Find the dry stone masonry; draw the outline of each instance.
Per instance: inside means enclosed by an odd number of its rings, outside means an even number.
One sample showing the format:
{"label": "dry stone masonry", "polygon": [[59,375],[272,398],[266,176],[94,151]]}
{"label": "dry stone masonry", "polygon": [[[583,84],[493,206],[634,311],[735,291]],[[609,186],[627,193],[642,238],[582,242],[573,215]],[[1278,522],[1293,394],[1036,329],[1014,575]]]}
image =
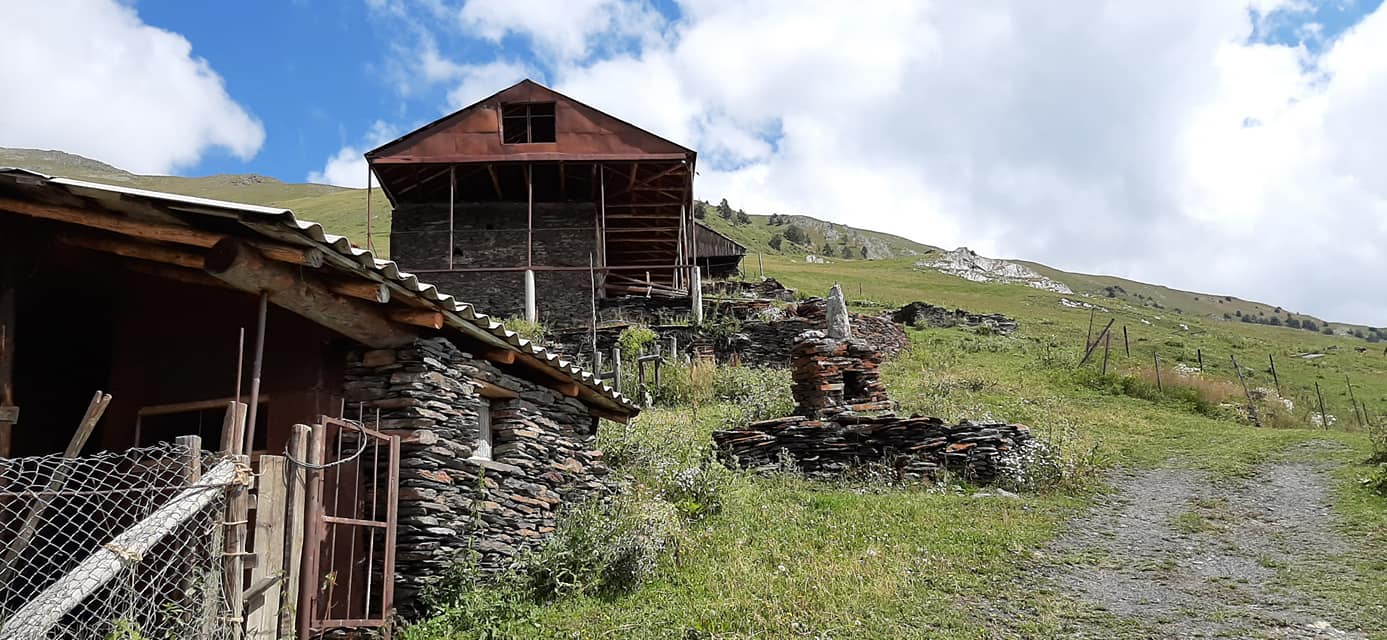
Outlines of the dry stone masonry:
{"label": "dry stone masonry", "polygon": [[[904,481],[935,478],[946,469],[975,483],[989,483],[996,478],[1002,457],[1030,438],[1027,426],[964,421],[950,427],[937,418],[918,416],[903,418],[894,415],[895,403],[890,399],[880,379],[881,353],[861,338],[840,338],[815,329],[798,334],[791,352],[793,389],[797,415],[751,423],[746,428],[713,432],[712,437],[720,457],[728,464],[755,470],[775,471],[789,464],[810,478],[834,479],[864,465],[885,465]],[[830,297],[829,316],[846,313],[841,298]],[[851,335],[839,329],[839,336]]]}
{"label": "dry stone masonry", "polygon": [[808,477],[820,480],[840,478],[867,463],[879,463],[893,470],[899,479],[917,481],[937,478],[941,471],[947,470],[972,482],[985,484],[995,480],[1002,455],[1031,437],[1025,426],[964,421],[951,426],[934,417],[913,417],[840,415],[831,419],[810,420],[800,415],[754,423],[744,429],[714,432],[713,439],[721,457],[730,464],[757,471],[777,471],[787,460]]}
{"label": "dry stone masonry", "polygon": [[[401,471],[398,507],[397,600],[407,612],[421,591],[445,577],[456,563],[476,551],[482,570],[493,571],[503,567],[522,549],[533,546],[554,529],[559,508],[588,498],[609,494],[617,488],[594,445],[595,422],[580,403],[546,387],[507,374],[461,350],[443,338],[422,339],[405,348],[356,352],[348,356],[346,379],[347,401],[381,411],[381,429],[402,439]],[[490,460],[474,458],[482,410],[489,411],[493,446]],[[485,398],[480,392],[488,385],[515,397]]]}

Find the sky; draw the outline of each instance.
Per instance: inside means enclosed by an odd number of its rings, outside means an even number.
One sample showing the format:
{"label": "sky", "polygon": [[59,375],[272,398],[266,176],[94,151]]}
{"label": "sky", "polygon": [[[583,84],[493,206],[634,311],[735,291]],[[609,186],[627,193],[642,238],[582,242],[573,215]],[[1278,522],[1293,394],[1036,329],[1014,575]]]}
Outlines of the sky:
{"label": "sky", "polygon": [[863,3],[834,0],[278,0],[208,3],[171,0],[51,0],[8,6],[0,23],[0,146],[62,149],[144,174],[260,173],[282,179],[362,186],[367,178],[362,152],[527,77],[700,152],[696,198],[728,201],[752,213],[800,213],[946,247],[967,246],[985,255],[1035,260],[1064,270],[1110,274],[1186,289],[1258,300],[1339,321],[1387,326],[1387,12],[1380,0],[1058,0],[875,0]]}

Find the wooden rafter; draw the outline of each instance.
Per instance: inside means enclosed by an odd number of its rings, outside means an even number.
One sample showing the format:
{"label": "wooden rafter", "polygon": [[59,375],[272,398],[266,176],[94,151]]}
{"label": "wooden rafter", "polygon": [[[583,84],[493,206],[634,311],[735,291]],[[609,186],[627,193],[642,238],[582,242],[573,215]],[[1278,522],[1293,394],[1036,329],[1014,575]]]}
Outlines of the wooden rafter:
{"label": "wooden rafter", "polygon": [[490,176],[491,182],[498,200],[504,200],[504,196],[494,164],[487,165],[487,170]]}

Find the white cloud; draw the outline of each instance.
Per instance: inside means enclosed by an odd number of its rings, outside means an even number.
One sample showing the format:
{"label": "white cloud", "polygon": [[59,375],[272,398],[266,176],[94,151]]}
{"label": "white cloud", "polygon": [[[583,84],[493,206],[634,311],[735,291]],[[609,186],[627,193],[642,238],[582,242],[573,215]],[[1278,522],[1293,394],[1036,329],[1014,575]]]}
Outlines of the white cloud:
{"label": "white cloud", "polygon": [[656,10],[637,0],[538,0],[517,3],[513,0],[467,0],[458,13],[462,27],[486,39],[498,41],[508,35],[520,35],[530,39],[539,53],[552,61],[561,62],[588,57],[594,49],[606,50],[613,40],[634,39],[639,42],[650,43],[657,39],[663,19]]}
{"label": "white cloud", "polygon": [[242,159],[250,159],[261,147],[265,133],[260,123],[229,96],[220,77],[204,59],[194,56],[189,42],[180,35],[144,24],[132,8],[111,0],[58,0],[42,3],[10,3],[0,21],[0,39],[7,62],[0,66],[0,85],[10,92],[0,103],[0,146],[55,148],[95,158],[140,173],[167,173],[196,163],[209,148],[219,147]]}
{"label": "white cloud", "polygon": [[[1110,273],[1183,288],[1241,295],[1336,319],[1387,325],[1387,300],[1378,295],[1387,258],[1387,164],[1379,158],[1387,143],[1387,5],[1342,34],[1325,34],[1304,0],[1184,1],[1154,4],[1096,0],[1061,3],[882,0],[869,9],[833,0],[744,3],[684,0],[679,21],[650,24],[649,11],[629,2],[590,0],[534,10],[524,3],[471,0],[461,10],[462,32],[496,41],[516,34],[530,39],[549,80],[561,91],[702,152],[696,195],[758,212],[800,212],[948,246],[965,244],[989,254],[1028,258],[1072,270]],[[450,78],[489,79],[486,65],[457,64]],[[1309,47],[1263,42],[1271,32],[1303,34]]]}
{"label": "white cloud", "polygon": [[364,157],[365,152],[398,137],[400,133],[399,129],[383,121],[378,120],[372,124],[361,145],[345,145],[327,160],[322,170],[310,172],[306,178],[307,182],[357,188],[365,188],[367,184],[367,163]]}

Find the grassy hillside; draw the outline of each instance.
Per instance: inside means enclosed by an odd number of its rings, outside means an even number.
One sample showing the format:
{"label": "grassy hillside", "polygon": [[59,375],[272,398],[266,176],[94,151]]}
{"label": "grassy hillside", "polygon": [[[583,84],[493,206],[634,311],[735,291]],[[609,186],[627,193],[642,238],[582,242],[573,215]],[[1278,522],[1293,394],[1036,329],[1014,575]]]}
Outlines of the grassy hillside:
{"label": "grassy hillside", "polygon": [[[643,483],[647,518],[658,521],[666,499],[699,506],[696,517],[663,530],[658,565],[638,582],[607,590],[589,587],[579,578],[559,596],[535,595],[527,585],[550,563],[593,547],[558,545],[515,581],[446,593],[433,619],[407,630],[406,640],[603,637],[648,638],[1168,638],[1140,621],[1101,610],[1047,580],[1067,567],[1122,566],[1125,559],[1055,550],[1053,539],[1105,489],[1108,470],[1179,469],[1208,475],[1219,486],[1247,481],[1297,451],[1316,450],[1317,462],[1333,467],[1327,490],[1335,528],[1352,545],[1316,563],[1288,563],[1258,558],[1275,588],[1316,594],[1315,618],[1387,639],[1387,616],[1379,589],[1387,574],[1387,501],[1362,484],[1373,445],[1352,411],[1345,375],[1373,424],[1387,423],[1387,357],[1350,338],[1171,314],[1113,299],[1095,314],[1096,332],[1110,319],[1117,330],[1104,377],[1099,359],[1079,368],[1090,312],[1060,305],[1061,295],[1023,287],[973,282],[913,268],[913,259],[807,264],[793,256],[765,256],[766,272],[805,292],[818,293],[840,281],[854,305],[868,311],[917,299],[1018,317],[1022,326],[1016,336],[1004,337],[960,329],[909,329],[913,349],[885,367],[884,378],[903,413],[1020,422],[1063,451],[1059,484],[1004,500],[965,486],[889,487],[860,478],[831,484],[721,470],[704,458],[710,431],[743,423],[760,405],[784,405],[784,385],[753,393],[754,375],[730,368],[714,371],[715,399],[648,409],[633,426],[605,425],[598,441],[611,462]],[[1294,407],[1272,416],[1273,403],[1260,403],[1265,427],[1254,427],[1241,412],[1242,394],[1229,359],[1236,356],[1252,390],[1275,387],[1267,356],[1275,357],[1281,388]],[[1334,428],[1315,429],[1315,383],[1320,385]],[[1158,564],[1140,567],[1143,579],[1163,584],[1180,566]],[[1157,393],[1149,382],[1153,353],[1160,356],[1168,392]],[[1145,527],[1192,526],[1194,510]],[[1202,404],[1180,388],[1196,384],[1217,401]],[[1176,375],[1177,365],[1195,366],[1203,354],[1204,374]],[[1122,326],[1129,328],[1130,356],[1121,342]],[[1252,525],[1237,519],[1226,526],[1238,531]]]}

